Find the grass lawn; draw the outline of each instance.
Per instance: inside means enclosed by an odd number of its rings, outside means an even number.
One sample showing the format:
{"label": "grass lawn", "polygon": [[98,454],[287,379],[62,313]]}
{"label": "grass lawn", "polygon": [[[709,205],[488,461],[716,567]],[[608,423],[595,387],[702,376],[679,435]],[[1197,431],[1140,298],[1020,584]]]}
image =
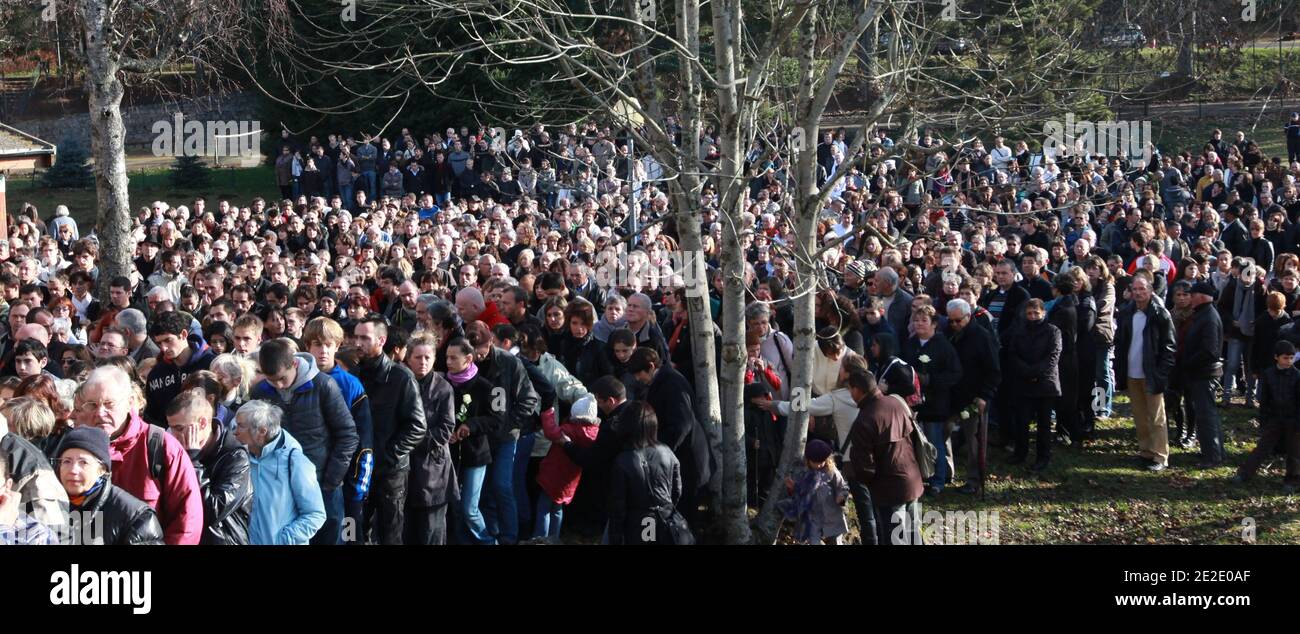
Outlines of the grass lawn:
{"label": "grass lawn", "polygon": [[[1062,544],[1085,543],[1130,544],[1243,544],[1243,523],[1252,517],[1257,543],[1290,544],[1300,542],[1300,495],[1286,496],[1281,491],[1281,457],[1266,463],[1254,481],[1236,486],[1229,479],[1256,443],[1257,430],[1252,411],[1238,405],[1223,412],[1226,466],[1206,471],[1196,470],[1197,450],[1172,449],[1169,470],[1153,474],[1137,468],[1136,435],[1131,418],[1126,415],[1099,422],[1098,439],[1082,450],[1054,446],[1051,468],[1039,476],[1023,466],[1006,466],[1007,450],[989,448],[990,476],[985,500],[950,489],[935,498],[922,498],[922,511],[998,511],[1000,522],[999,542],[1003,544]],[[1127,400],[1117,395],[1119,413],[1127,414]],[[958,464],[959,483],[965,468]],[[855,515],[849,508],[851,525]]]}
{"label": "grass lawn", "polygon": [[[213,170],[210,186],[200,188],[175,188],[168,181],[168,168],[152,167],[129,172],[130,203],[133,210],[149,204],[155,200],[163,200],[174,206],[182,205],[190,206],[196,197],[207,198],[209,208],[215,208],[217,199],[226,198],[245,206],[253,197],[262,196],[269,201],[278,200],[279,196],[272,169],[266,165],[253,168],[221,168]],[[25,201],[35,204],[44,219],[52,218],[54,209],[59,204],[67,205],[84,233],[94,225],[97,204],[95,188],[51,190],[40,185],[39,177],[35,180],[28,174],[12,175],[7,181],[8,198],[7,205],[10,213],[18,212]]]}

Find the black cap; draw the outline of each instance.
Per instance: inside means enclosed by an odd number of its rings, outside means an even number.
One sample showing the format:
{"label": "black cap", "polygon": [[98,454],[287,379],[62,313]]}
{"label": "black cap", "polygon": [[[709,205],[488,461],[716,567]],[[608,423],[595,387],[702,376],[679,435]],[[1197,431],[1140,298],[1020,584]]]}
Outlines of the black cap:
{"label": "black cap", "polygon": [[97,427],[77,427],[65,433],[58,447],[56,454],[56,459],[69,449],[75,448],[84,450],[95,456],[104,466],[105,470],[111,470],[112,461],[109,446],[109,437],[105,431]]}
{"label": "black cap", "polygon": [[1273,352],[1274,356],[1294,356],[1296,353],[1296,348],[1294,344],[1286,339],[1276,341]]}
{"label": "black cap", "polygon": [[1218,296],[1218,290],[1213,283],[1205,280],[1201,280],[1193,284],[1190,290],[1190,294],[1204,294],[1216,300]]}

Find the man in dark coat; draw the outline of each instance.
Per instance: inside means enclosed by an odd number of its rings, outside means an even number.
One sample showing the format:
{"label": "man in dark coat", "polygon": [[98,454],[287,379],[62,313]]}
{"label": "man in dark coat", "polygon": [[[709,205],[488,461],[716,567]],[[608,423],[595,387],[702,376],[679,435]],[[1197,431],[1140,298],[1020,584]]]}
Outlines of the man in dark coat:
{"label": "man in dark coat", "polygon": [[[604,514],[609,470],[622,448],[613,427],[627,402],[626,386],[618,379],[610,375],[599,379],[589,388],[595,399],[602,418],[594,444],[580,447],[570,439],[563,444],[564,451],[573,462],[584,469],[573,504],[574,510],[589,508],[593,521],[603,527],[605,520]],[[565,526],[570,525],[569,510],[565,512]],[[580,512],[577,519],[582,520],[583,516]]]}
{"label": "man in dark coat", "polygon": [[1080,371],[1078,353],[1078,300],[1073,291],[1073,281],[1070,276],[1062,275],[1054,279],[1051,286],[1056,298],[1049,312],[1048,320],[1061,334],[1062,348],[1059,366],[1060,397],[1054,406],[1058,433],[1062,434],[1066,442],[1082,443],[1082,434],[1078,401]]}
{"label": "man in dark coat", "polygon": [[658,353],[650,347],[638,347],[629,359],[628,370],[636,380],[646,386],[644,400],[652,406],[660,422],[658,440],[673,451],[681,464],[683,492],[679,507],[691,525],[696,525],[698,496],[713,474],[714,462],[705,430],[695,417],[693,406],[693,393],[689,381],[673,368],[663,364]]}
{"label": "man in dark coat", "polygon": [[382,317],[371,317],[357,324],[353,333],[362,357],[357,373],[370,403],[375,458],[375,480],[379,490],[368,498],[368,504],[377,514],[376,533],[380,544],[401,544],[405,530],[405,511],[412,454],[426,435],[427,424],[418,386],[414,376],[408,368],[393,362],[382,352],[389,332]]}
{"label": "man in dark coat", "polygon": [[[976,493],[980,479],[979,442],[976,433],[979,427],[979,413],[985,411],[993,399],[1002,380],[1002,373],[997,339],[990,331],[978,326],[972,327],[972,308],[965,300],[951,300],[947,306],[949,339],[957,353],[962,370],[961,378],[952,390],[952,410],[957,413],[957,423],[961,426],[969,455],[967,483],[961,490],[966,493]],[[966,418],[961,418],[961,413],[972,405],[976,405],[976,413]]]}
{"label": "man in dark coat", "polygon": [[858,509],[862,544],[901,545],[921,543],[919,527],[920,515],[918,501],[923,491],[923,482],[910,437],[914,422],[906,403],[899,398],[883,395],[870,372],[851,372],[848,377],[849,393],[859,405],[859,413],[849,433],[850,445],[848,460],[856,507],[858,500],[868,500],[871,510]]}
{"label": "man in dark coat", "polygon": [[252,505],[252,492],[251,467],[247,448],[236,439],[232,426],[227,427],[214,420],[212,407],[203,394],[196,389],[182,393],[167,406],[166,416],[170,431],[179,439],[189,454],[199,482],[204,508],[204,526],[200,545],[245,545],[249,544],[248,527]]}
{"label": "man in dark coat", "polygon": [[1200,468],[1215,468],[1224,460],[1222,431],[1219,413],[1214,402],[1214,384],[1223,374],[1223,323],[1213,303],[1217,290],[1211,281],[1199,281],[1191,289],[1191,304],[1193,312],[1184,335],[1177,343],[1176,364],[1184,381],[1186,395],[1195,414],[1198,440],[1201,450]]}
{"label": "man in dark coat", "polygon": [[948,340],[938,330],[938,317],[934,307],[926,305],[913,310],[911,324],[915,334],[904,344],[901,357],[919,374],[924,399],[915,414],[927,436],[939,451],[935,473],[926,491],[932,495],[941,492],[952,472],[951,453],[948,449],[948,439],[951,432],[951,390],[962,378],[962,367],[956,351]]}
{"label": "man in dark coat", "polygon": [[255,385],[250,394],[252,399],[269,401],[284,410],[283,426],[302,446],[303,452],[316,467],[326,511],[326,522],[312,539],[313,545],[335,545],[341,539],[344,508],[343,492],[340,487],[359,444],[359,438],[354,420],[337,384],[330,376],[320,373],[312,356],[307,354],[295,354],[288,340],[276,339],[262,345],[258,360],[262,372],[267,378]]}
{"label": "man in dark coat", "polygon": [[1116,384],[1127,389],[1132,405],[1139,446],[1139,454],[1150,471],[1161,471],[1168,467],[1168,431],[1163,402],[1163,394],[1169,383],[1175,360],[1175,339],[1172,318],[1162,303],[1153,301],[1153,278],[1149,271],[1140,270],[1133,277],[1129,290],[1132,300],[1120,308],[1116,315],[1115,366]]}

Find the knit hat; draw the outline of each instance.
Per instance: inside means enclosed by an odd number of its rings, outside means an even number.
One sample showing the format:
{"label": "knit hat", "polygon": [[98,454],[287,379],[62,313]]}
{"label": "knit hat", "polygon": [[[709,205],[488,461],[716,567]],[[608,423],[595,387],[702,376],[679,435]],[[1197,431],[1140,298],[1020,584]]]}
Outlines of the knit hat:
{"label": "knit hat", "polygon": [[590,395],[586,395],[574,402],[570,411],[570,419],[585,424],[599,424],[597,405],[595,399]]}
{"label": "knit hat", "polygon": [[1193,284],[1190,290],[1190,294],[1203,294],[1215,299],[1218,297],[1218,290],[1212,282],[1206,280],[1202,280]]}
{"label": "knit hat", "polygon": [[852,273],[861,278],[866,278],[867,268],[865,262],[859,260],[855,260],[846,265],[846,273]]}
{"label": "knit hat", "polygon": [[104,466],[106,470],[111,469],[112,463],[109,445],[109,437],[105,431],[97,427],[77,427],[65,432],[56,452],[56,459],[69,449],[75,448],[84,450],[95,456]]}
{"label": "knit hat", "polygon": [[1296,346],[1290,341],[1283,339],[1275,343],[1274,350],[1274,356],[1294,356],[1296,353]]}
{"label": "knit hat", "polygon": [[820,463],[828,459],[832,453],[832,447],[822,440],[814,439],[808,441],[806,447],[804,456],[807,461],[815,463]]}

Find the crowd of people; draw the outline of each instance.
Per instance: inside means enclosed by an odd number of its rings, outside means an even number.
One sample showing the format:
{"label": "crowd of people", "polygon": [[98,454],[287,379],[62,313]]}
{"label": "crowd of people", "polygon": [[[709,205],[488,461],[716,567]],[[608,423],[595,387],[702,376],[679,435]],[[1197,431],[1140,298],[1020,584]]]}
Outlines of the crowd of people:
{"label": "crowd of people", "polygon": [[[0,541],[9,543],[208,544],[512,544],[577,534],[602,543],[694,543],[708,522],[710,481],[721,468],[716,443],[697,414],[694,356],[678,241],[662,165],[633,151],[628,132],[588,124],[514,131],[510,138],[489,130],[299,140],[285,131],[273,166],[281,201],[154,202],[135,217],[133,271],[110,280],[107,304],[97,299],[100,245],[60,206],[48,223],[25,204],[0,243],[0,401]],[[1300,485],[1300,372],[1292,367],[1300,339],[1300,157],[1267,158],[1243,132],[1230,142],[1217,129],[1204,146],[1140,162],[1125,156],[1038,155],[1001,137],[953,146],[928,131],[903,146],[880,129],[854,157],[844,131],[828,131],[816,146],[819,180],[833,189],[816,232],[825,266],[813,281],[793,273],[789,154],[776,136],[756,140],[745,156],[749,185],[742,216],[747,354],[744,419],[750,504],[761,504],[775,481],[788,422],[798,406],[811,412],[804,468],[786,478],[781,511],[801,543],[840,542],[847,536],[846,502],[853,499],[862,544],[889,544],[918,529],[918,500],[960,482],[964,493],[979,492],[988,468],[987,446],[1004,447],[1008,464],[1048,471],[1055,444],[1083,452],[1122,391],[1132,404],[1136,468],[1163,472],[1173,450],[1197,451],[1202,469],[1225,462],[1221,408],[1256,407],[1262,437],[1235,477],[1249,480],[1274,453],[1284,453],[1286,490]],[[792,381],[793,293],[812,290],[816,299],[816,352],[808,400]],[[721,316],[722,214],[712,182],[699,195],[710,309]],[[712,130],[706,130],[698,156],[711,167],[719,156]]]}

